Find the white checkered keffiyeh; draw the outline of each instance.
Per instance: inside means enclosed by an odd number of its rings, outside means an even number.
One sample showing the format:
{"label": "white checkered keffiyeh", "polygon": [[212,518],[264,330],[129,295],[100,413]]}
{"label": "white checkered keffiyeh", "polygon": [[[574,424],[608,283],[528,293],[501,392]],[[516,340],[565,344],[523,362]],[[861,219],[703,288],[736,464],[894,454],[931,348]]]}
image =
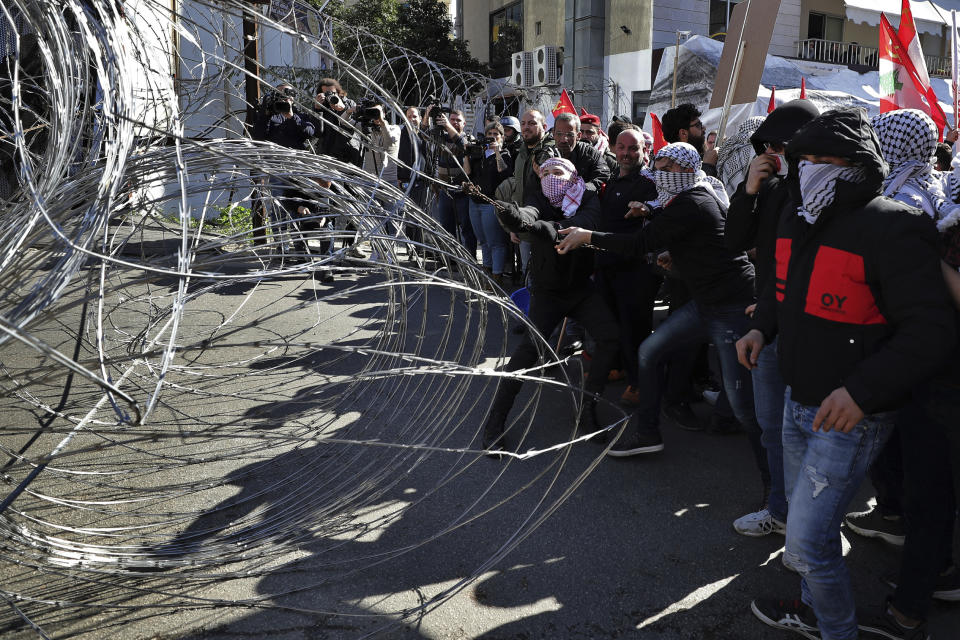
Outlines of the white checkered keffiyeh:
{"label": "white checkered keffiyeh", "polygon": [[765,116],[753,116],[741,123],[737,133],[729,139],[724,141],[718,152],[717,173],[728,194],[732,195],[740,184],[745,180],[750,163],[756,156],[756,152],[751,142],[751,137],[765,120]]}
{"label": "white checkered keffiyeh", "polygon": [[693,169],[693,173],[685,173],[655,170],[651,172],[656,186],[660,203],[665,206],[678,194],[696,187],[704,187],[721,204],[724,211],[729,205],[729,199],[721,182],[715,178],[706,175],[702,170],[701,158],[695,148],[687,143],[679,142],[667,145],[659,150],[655,159],[669,158],[679,165],[688,168]]}
{"label": "white checkered keffiyeh", "polygon": [[865,181],[866,175],[863,167],[853,166],[849,167],[830,164],[816,164],[803,160],[799,164],[799,176],[802,206],[798,208],[798,212],[809,224],[814,224],[823,210],[830,206],[834,202],[836,195],[836,188],[838,181],[857,183]]}
{"label": "white checkered keffiyeh", "polygon": [[938,140],[938,130],[931,118],[921,111],[913,109],[903,109],[883,113],[874,117],[872,123],[879,137],[884,158],[890,165],[890,173],[883,183],[883,195],[896,199],[921,209],[935,220],[942,231],[960,220],[960,205],[954,204],[944,191],[943,179],[933,171],[932,161]]}

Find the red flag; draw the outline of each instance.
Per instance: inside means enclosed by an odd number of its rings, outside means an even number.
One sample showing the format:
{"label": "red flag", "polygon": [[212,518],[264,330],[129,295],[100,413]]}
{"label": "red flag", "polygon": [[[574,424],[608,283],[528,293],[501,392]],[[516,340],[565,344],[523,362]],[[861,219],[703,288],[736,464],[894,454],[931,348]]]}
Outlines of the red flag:
{"label": "red flag", "polygon": [[799,99],[805,99],[807,98],[806,93],[805,78],[801,76],[801,83]]}
{"label": "red flag", "polygon": [[772,112],[776,108],[775,97],[775,85],[771,89],[771,94],[770,99],[768,105],[768,114]]}
{"label": "red flag", "polygon": [[[880,112],[884,112],[905,108],[912,108],[920,110],[931,116],[941,132],[946,126],[946,118],[929,83],[924,84],[922,77],[907,52],[906,47],[890,24],[885,15],[881,14],[879,45]],[[913,20],[906,32],[911,33]],[[924,66],[923,75],[927,74]]]}
{"label": "red flag", "polygon": [[931,116],[941,133],[947,125],[946,117],[940,106],[931,85],[922,49],[912,13],[909,0],[902,0],[901,17],[899,29],[896,33],[897,38],[903,50],[903,57],[909,61],[913,69],[912,78],[918,92],[922,94],[929,107],[921,109]]}
{"label": "red flag", "polygon": [[577,116],[577,112],[565,88],[562,91],[558,102],[552,110],[552,114],[555,118],[559,113],[571,113]]}
{"label": "red flag", "polygon": [[653,153],[655,154],[662,148],[667,145],[667,143],[663,135],[661,124],[656,114],[650,113],[652,129],[653,140]]}

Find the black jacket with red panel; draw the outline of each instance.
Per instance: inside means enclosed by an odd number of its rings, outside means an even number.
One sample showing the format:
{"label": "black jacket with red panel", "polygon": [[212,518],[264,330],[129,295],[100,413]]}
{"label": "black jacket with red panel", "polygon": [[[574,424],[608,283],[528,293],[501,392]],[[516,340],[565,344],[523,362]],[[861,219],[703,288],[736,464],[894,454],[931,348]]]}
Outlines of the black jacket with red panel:
{"label": "black jacket with red panel", "polygon": [[866,414],[899,407],[913,388],[935,374],[955,343],[954,316],[940,271],[935,227],[929,218],[916,209],[878,195],[887,168],[880,155],[879,143],[863,111],[855,108],[826,113],[800,130],[789,144],[792,170],[789,182],[800,202],[796,168],[801,154],[843,157],[865,168],[868,179],[863,183],[838,182],[834,204],[824,209],[813,225],[794,212],[785,212],[777,228],[775,273],[762,295],[755,322],[768,341],[778,334],[779,362],[786,383],[792,387],[792,400],[816,407],[834,390],[843,386]]}

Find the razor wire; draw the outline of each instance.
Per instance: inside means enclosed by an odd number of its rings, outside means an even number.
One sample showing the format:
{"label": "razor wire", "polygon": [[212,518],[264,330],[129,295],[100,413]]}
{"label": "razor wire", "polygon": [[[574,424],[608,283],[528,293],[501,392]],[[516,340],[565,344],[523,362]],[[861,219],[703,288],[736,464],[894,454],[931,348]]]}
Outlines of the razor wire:
{"label": "razor wire", "polygon": [[[4,0],[0,6],[0,234],[0,386],[3,390],[0,455],[0,591],[9,609],[0,620],[0,634],[74,635],[151,612],[275,609],[365,621],[362,633],[387,630],[432,610],[495,565],[552,514],[602,458],[571,466],[570,452],[587,437],[573,428],[582,393],[566,371],[546,374],[559,357],[541,336],[534,335],[546,365],[509,374],[494,369],[505,358],[510,326],[530,324],[459,244],[399,187],[338,159],[251,140],[244,135],[244,17],[290,44],[329,61],[403,123],[403,102],[430,95],[483,112],[492,95],[490,79],[442,67],[350,25],[336,24],[359,44],[346,60],[323,38],[310,38],[240,2],[179,2],[174,10],[160,0]],[[361,594],[344,587],[417,554],[441,554],[469,526],[496,518],[496,537],[477,565],[456,570],[444,587],[374,607],[357,604]],[[519,446],[492,472],[477,444],[492,393],[504,376],[521,377],[530,389],[507,432]],[[299,88],[299,108],[310,109],[311,69],[263,69],[256,79],[268,88],[287,80]],[[549,442],[533,436],[539,407],[560,397],[570,404],[571,423],[553,428]],[[282,194],[294,190],[310,203],[310,215],[294,220],[285,214]],[[431,520],[432,504],[458,498],[450,516]],[[327,123],[375,148],[370,136],[346,123]],[[211,219],[256,218],[251,226],[212,227]],[[419,157],[411,168],[421,179],[440,188]],[[620,410],[608,430],[623,428]]]}

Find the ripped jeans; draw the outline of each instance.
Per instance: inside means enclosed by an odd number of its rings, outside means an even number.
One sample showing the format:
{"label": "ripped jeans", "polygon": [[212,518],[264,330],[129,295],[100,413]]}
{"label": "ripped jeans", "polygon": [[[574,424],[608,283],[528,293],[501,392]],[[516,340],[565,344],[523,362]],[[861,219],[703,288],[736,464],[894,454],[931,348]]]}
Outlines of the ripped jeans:
{"label": "ripped jeans", "polygon": [[869,467],[892,432],[896,411],[867,415],[849,433],[813,431],[811,426],[818,407],[793,402],[788,386],[784,409],[783,432],[784,476],[789,506],[784,560],[801,574],[801,599],[814,609],[823,640],[845,640],[858,638],[854,593],[849,573],[842,555],[840,526],[850,502],[859,490]]}

